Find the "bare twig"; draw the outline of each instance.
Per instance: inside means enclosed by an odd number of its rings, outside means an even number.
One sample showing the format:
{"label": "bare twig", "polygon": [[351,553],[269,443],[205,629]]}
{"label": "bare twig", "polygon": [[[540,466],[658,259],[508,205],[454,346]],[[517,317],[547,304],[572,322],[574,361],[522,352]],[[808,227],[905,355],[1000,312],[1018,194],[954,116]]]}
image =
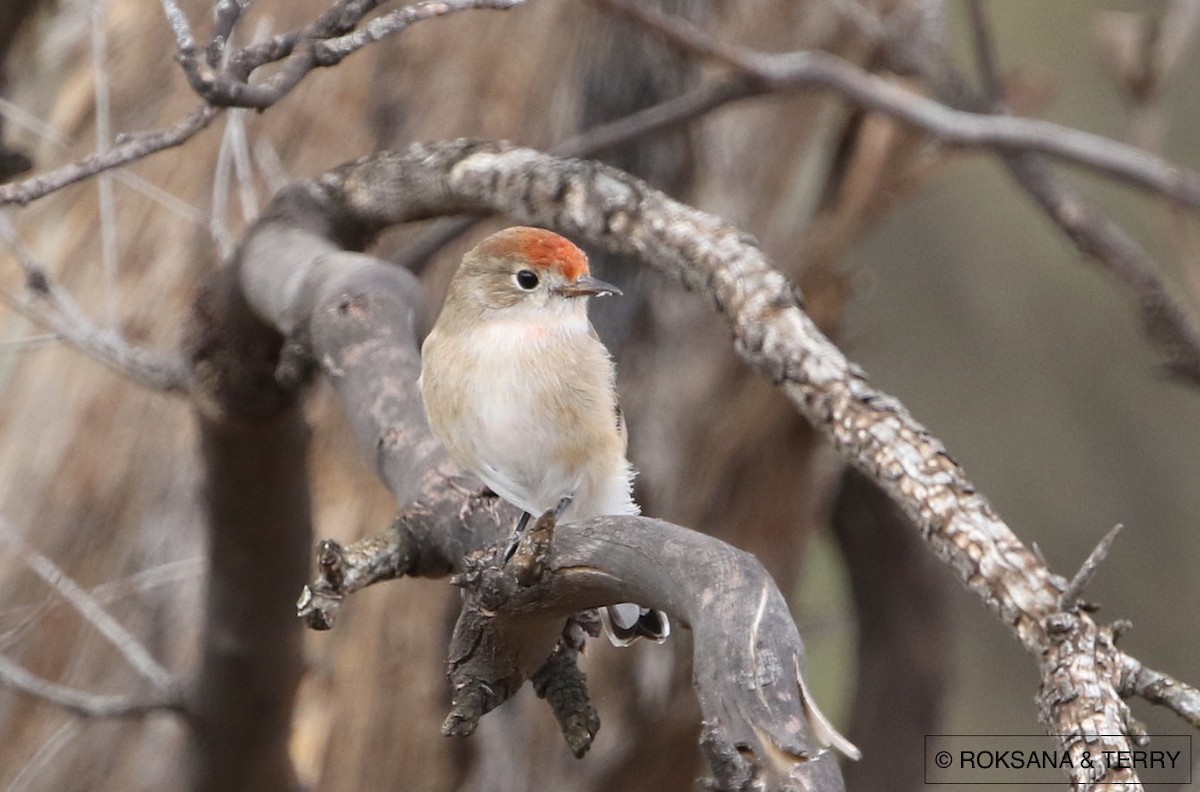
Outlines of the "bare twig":
{"label": "bare twig", "polygon": [[[212,105],[264,109],[273,105],[289,93],[314,69],[332,66],[369,44],[400,33],[420,21],[466,10],[483,9],[508,9],[520,4],[524,0],[428,0],[399,9],[372,20],[360,29],[354,29],[379,2],[342,2],[302,30],[279,34],[266,41],[228,55],[227,68],[216,69],[217,64],[225,60],[223,49],[227,42],[215,38],[203,55],[197,49],[189,27],[174,0],[162,0],[179,46],[179,60],[193,90]],[[265,64],[282,61],[279,71],[263,82],[253,84],[248,80],[255,70]]]}
{"label": "bare twig", "polygon": [[103,364],[147,387],[166,393],[183,393],[188,386],[189,376],[180,358],[164,356],[131,344],[113,329],[97,327],[70,295],[53,281],[22,242],[7,215],[0,211],[0,239],[10,247],[22,268],[31,297],[24,299],[5,289],[0,289],[0,300],[35,321],[51,330],[63,340]]}
{"label": "bare twig", "polygon": [[[107,63],[106,0],[97,0],[92,7],[90,15],[92,72],[94,77],[96,155],[102,156],[109,150],[111,137],[111,96]],[[97,181],[101,260],[105,291],[105,305],[104,326],[115,327],[118,321],[117,293],[118,233],[112,176],[107,171],[98,174]]]}
{"label": "bare twig", "polygon": [[[173,676],[150,655],[141,642],[130,633],[105,610],[87,591],[82,588],[51,560],[27,544],[6,524],[0,522],[0,541],[68,602],[112,645],[141,677],[152,684],[157,692],[173,697],[176,693],[176,682]],[[162,699],[156,699],[160,707]]]}
{"label": "bare twig", "polygon": [[970,21],[977,67],[982,83],[983,93],[990,105],[998,103],[1003,99],[1004,87],[999,68],[993,40],[990,32],[985,5],[988,0],[968,0],[967,7]]}
{"label": "bare twig", "polygon": [[17,338],[7,339],[0,341],[0,349],[17,349],[23,351],[53,345],[63,340],[58,334],[50,333],[45,333]]}
{"label": "bare twig", "polygon": [[[231,52],[228,47],[243,8],[234,0],[219,3],[213,37],[201,52],[187,17],[176,0],[162,0],[164,15],[177,43],[178,58],[192,87],[204,102],[171,127],[126,137],[110,149],[45,173],[0,187],[0,207],[12,203],[24,205],[68,185],[143,158],[164,149],[183,144],[208,125],[222,109],[229,106],[265,109],[283,98],[312,70],[333,65],[371,43],[400,33],[419,21],[471,9],[507,9],[521,4],[524,0],[426,0],[378,17],[359,30],[354,29],[379,4],[381,0],[342,0],[310,25]],[[265,82],[251,84],[250,77],[260,66],[284,60],[281,69]]]}
{"label": "bare twig", "polygon": [[1109,553],[1113,543],[1124,526],[1118,524],[1108,531],[1088,556],[1081,567],[1063,592],[1061,600],[1063,610],[1073,609],[1083,591],[1090,582]]}
{"label": "bare twig", "polygon": [[49,681],[37,676],[9,658],[0,653],[0,685],[35,697],[82,716],[94,718],[115,718],[138,717],[161,712],[182,712],[182,700],[178,697],[163,696],[144,698],[132,696],[95,694]]}
{"label": "bare twig", "polygon": [[[157,587],[174,584],[184,581],[194,582],[201,578],[203,571],[203,559],[199,556],[165,563],[136,572],[126,577],[104,582],[89,589],[89,593],[95,601],[102,604],[114,601],[131,594],[145,593]],[[20,605],[0,610],[0,617],[8,620],[19,619],[23,623],[31,618],[35,619],[48,607],[53,608],[58,602],[49,594],[46,604]],[[13,629],[9,628],[0,634],[0,647],[11,642]],[[25,628],[19,625],[18,630]]]}
{"label": "bare twig", "polygon": [[[200,210],[138,175],[126,170],[117,169],[112,171],[117,181],[193,223],[202,224],[206,221],[204,215]],[[63,151],[69,151],[70,141],[51,124],[26,111],[3,97],[0,97],[0,116],[29,131]]]}
{"label": "bare twig", "polygon": [[847,100],[921,128],[944,144],[1009,152],[1037,152],[1079,165],[1200,209],[1200,175],[1135,148],[1095,134],[1041,120],[961,111],[914,93],[830,54],[814,51],[777,54],[760,53],[716,41],[688,23],[615,0],[597,0],[661,36],[668,43],[688,53],[714,59],[758,81],[774,91],[819,87],[832,90]]}
{"label": "bare twig", "polygon": [[221,110],[206,103],[198,106],[185,117],[171,126],[158,130],[127,136],[103,154],[95,154],[84,159],[20,181],[0,186],[0,206],[14,203],[22,205],[102,172],[142,159],[154,153],[183,144],[206,127]]}
{"label": "bare twig", "polygon": [[24,764],[19,771],[10,781],[6,792],[25,792],[30,789],[34,778],[46,767],[50,764],[66,745],[77,736],[81,728],[82,720],[73,718],[65,721],[38,749]]}
{"label": "bare twig", "polygon": [[1122,657],[1123,665],[1122,671],[1124,680],[1121,691],[1124,696],[1137,695],[1152,703],[1163,706],[1176,714],[1196,729],[1200,729],[1200,691],[1165,674],[1145,667],[1140,661],[1126,655]]}

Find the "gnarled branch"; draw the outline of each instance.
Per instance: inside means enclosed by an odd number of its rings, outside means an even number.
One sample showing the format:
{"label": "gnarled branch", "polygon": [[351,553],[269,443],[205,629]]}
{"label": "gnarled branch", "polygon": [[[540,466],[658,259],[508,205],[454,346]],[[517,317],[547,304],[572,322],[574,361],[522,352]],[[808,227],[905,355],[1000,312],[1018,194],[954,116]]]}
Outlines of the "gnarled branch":
{"label": "gnarled branch", "polygon": [[[696,631],[698,694],[708,722],[706,746],[722,789],[735,789],[757,777],[774,789],[796,784],[825,789],[841,788],[840,776],[832,756],[825,756],[809,731],[809,701],[801,684],[803,648],[782,596],[756,559],[715,539],[676,526],[639,518],[607,518],[563,526],[539,564],[540,574],[521,574],[520,552],[509,565],[482,564],[462,579],[470,592],[450,655],[456,697],[447,732],[469,734],[476,720],[532,678],[557,711],[572,750],[582,754],[595,731],[568,644],[560,642],[566,617],[583,609],[630,600],[664,608]],[[512,507],[468,494],[472,487],[427,430],[417,389],[422,297],[410,274],[364,255],[335,248],[331,224],[362,231],[335,206],[303,187],[280,196],[244,243],[237,268],[242,291],[257,314],[287,336],[308,339],[312,355],[332,380],[370,461],[400,502],[412,502],[385,533],[344,548],[327,541],[319,549],[319,577],[303,593],[299,611],[311,627],[330,628],[345,596],[362,587],[402,575],[442,576],[460,570],[471,552],[504,540],[516,514]]]}
{"label": "gnarled branch", "polygon": [[[406,152],[368,157],[327,174],[307,189],[312,199],[328,206],[327,211],[369,229],[450,212],[506,211],[518,221],[551,227],[615,252],[630,253],[709,298],[727,318],[741,356],[773,380],[839,453],[876,483],[901,507],[936,553],[1040,661],[1048,717],[1057,725],[1072,724],[1074,737],[1064,738],[1065,751],[1127,750],[1130,727],[1128,710],[1120,695],[1122,657],[1109,636],[1087,613],[1062,608],[1061,595],[1067,584],[1017,538],[939,442],[894,399],[870,386],[864,374],[821,334],[801,308],[795,288],[768,264],[752,240],[718,219],[675,202],[628,175],[596,163],[557,159],[505,144],[461,142],[415,145]],[[1104,778],[1112,783],[1137,779],[1132,771],[1112,767]]]}

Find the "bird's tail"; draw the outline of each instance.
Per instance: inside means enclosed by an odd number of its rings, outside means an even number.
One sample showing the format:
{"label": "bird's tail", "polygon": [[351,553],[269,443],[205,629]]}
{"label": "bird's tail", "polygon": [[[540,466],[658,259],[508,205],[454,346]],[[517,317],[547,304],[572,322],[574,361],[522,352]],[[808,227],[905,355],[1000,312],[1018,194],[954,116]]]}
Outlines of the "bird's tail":
{"label": "bird's tail", "polygon": [[605,632],[612,644],[618,647],[626,647],[639,638],[646,638],[660,644],[670,635],[670,625],[667,615],[661,611],[642,607],[633,603],[622,603],[603,608],[600,613]]}

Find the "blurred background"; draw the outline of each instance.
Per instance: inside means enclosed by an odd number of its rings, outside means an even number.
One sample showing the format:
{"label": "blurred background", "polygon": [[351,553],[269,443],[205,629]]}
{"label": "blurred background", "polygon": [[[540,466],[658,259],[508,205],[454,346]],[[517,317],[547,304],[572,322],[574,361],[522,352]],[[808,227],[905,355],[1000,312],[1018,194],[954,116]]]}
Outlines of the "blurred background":
{"label": "blurred background", "polygon": [[[853,359],[943,441],[1012,528],[1068,578],[1113,524],[1127,526],[1088,592],[1105,620],[1133,620],[1122,647],[1151,667],[1200,683],[1199,393],[1170,379],[1143,338],[1132,295],[1078,253],[989,154],[944,149],[926,137],[816,92],[795,92],[731,104],[692,123],[597,155],[749,231],[804,290],[809,311]],[[630,262],[594,255],[593,268],[628,296],[597,304],[596,324],[615,353],[644,511],[724,538],[759,555],[792,599],[810,655],[810,684],[822,705],[867,754],[846,776],[853,790],[921,789],[924,733],[1036,733],[1036,665],[981,604],[938,565],[870,487],[849,476],[776,392],[735,358],[722,320],[702,301]],[[115,181],[93,179],[8,213],[34,253],[96,320],[149,347],[174,350],[199,276],[215,268],[275,189],[371,151],[458,136],[505,138],[543,148],[714,79],[720,70],[678,55],[630,23],[581,0],[535,0],[511,12],[470,11],[427,22],[311,77],[265,114],[230,111],[185,146],[132,165]],[[300,782],[316,789],[687,789],[702,772],[684,632],[671,645],[621,653],[596,644],[586,666],[604,725],[592,753],[578,763],[568,754],[545,707],[527,691],[487,718],[471,740],[449,741],[437,732],[448,703],[443,658],[458,599],[444,581],[402,580],[357,594],[334,632],[308,635],[309,668],[297,702],[292,749]],[[184,679],[194,666],[205,570],[199,465],[188,402],[141,389],[0,307],[0,538],[21,537],[89,590],[165,664]],[[114,134],[169,125],[198,103],[172,59],[173,39],[154,0],[11,0],[0,11],[0,143],[45,171],[94,151],[98,125]],[[1162,18],[1197,2],[995,0],[988,4],[1009,104],[1016,110],[1158,150],[1173,162],[1199,169],[1200,60],[1189,42],[1153,102],[1135,100],[1129,69]],[[977,81],[964,0],[664,0],[648,5],[687,18],[718,39],[768,51],[825,48],[919,91],[932,91],[926,74],[894,66],[897,40]],[[0,788],[14,790],[187,789],[183,725],[169,714],[124,721],[85,721],[31,698],[0,689]],[[98,693],[132,693],[142,682],[104,641],[33,574],[11,541],[0,544],[0,653],[46,678]],[[316,385],[310,401],[317,535],[349,540],[383,529],[397,508],[361,461],[329,391]],[[1149,195],[1062,167],[1059,173],[1148,247],[1181,302],[1200,302],[1200,251],[1195,223]],[[428,262],[408,255],[429,228],[389,231],[376,251],[420,268],[433,311],[461,253],[502,221],[481,223]],[[243,41],[298,27],[326,7],[315,0],[260,0],[238,30]],[[1179,720],[1133,701],[1152,734],[1187,732]],[[202,37],[211,25],[211,2],[182,3]],[[21,271],[1,250],[0,284],[20,292]]]}

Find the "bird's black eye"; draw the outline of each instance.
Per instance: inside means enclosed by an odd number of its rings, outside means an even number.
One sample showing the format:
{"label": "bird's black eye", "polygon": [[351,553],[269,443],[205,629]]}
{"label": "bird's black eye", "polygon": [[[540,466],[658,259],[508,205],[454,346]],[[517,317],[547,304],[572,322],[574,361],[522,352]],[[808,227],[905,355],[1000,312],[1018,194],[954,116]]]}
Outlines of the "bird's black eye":
{"label": "bird's black eye", "polygon": [[517,272],[516,276],[516,281],[519,287],[527,291],[533,290],[539,284],[539,279],[536,273],[528,269],[524,269]]}

